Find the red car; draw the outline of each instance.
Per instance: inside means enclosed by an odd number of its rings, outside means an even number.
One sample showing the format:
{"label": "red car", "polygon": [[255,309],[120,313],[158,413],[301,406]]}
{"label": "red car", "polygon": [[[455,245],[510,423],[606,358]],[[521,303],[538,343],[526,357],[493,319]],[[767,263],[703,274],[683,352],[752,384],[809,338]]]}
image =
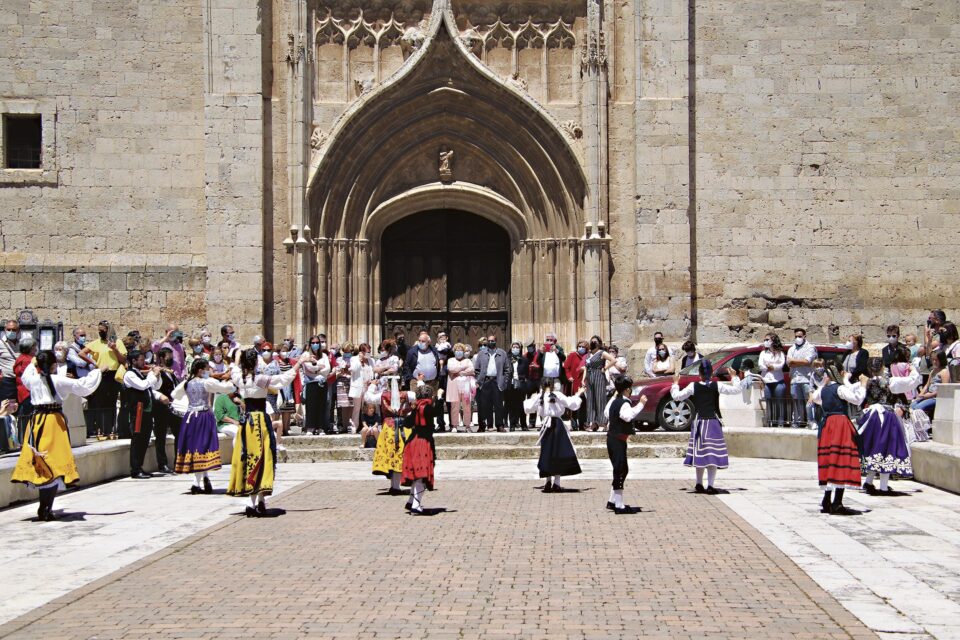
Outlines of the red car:
{"label": "red car", "polygon": [[[642,395],[646,395],[648,400],[644,409],[635,421],[635,429],[648,431],[661,427],[667,431],[688,431],[695,417],[692,402],[688,400],[680,402],[674,401],[670,394],[673,376],[640,380],[634,387],[631,398],[635,401]],[[740,372],[746,363],[748,371],[759,373],[757,365],[762,346],[735,345],[705,356],[713,363],[714,380],[727,381],[731,380],[731,371]],[[849,351],[841,347],[830,345],[818,346],[816,348],[819,357],[825,360],[827,370],[836,378],[836,371],[842,371],[843,361]],[[699,362],[681,369],[680,388],[699,379]],[[787,392],[789,398],[789,373],[785,373]],[[784,346],[784,353],[788,350],[789,346]]]}

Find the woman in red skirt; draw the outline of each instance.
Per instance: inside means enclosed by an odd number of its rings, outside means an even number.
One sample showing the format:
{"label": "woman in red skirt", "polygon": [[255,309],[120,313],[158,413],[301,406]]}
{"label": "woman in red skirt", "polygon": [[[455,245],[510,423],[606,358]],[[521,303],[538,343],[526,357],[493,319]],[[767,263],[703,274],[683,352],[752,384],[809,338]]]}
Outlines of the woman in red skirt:
{"label": "woman in red skirt", "polygon": [[856,430],[848,416],[849,405],[861,406],[866,394],[865,376],[860,375],[860,381],[850,385],[850,374],[846,372],[843,386],[830,379],[826,385],[815,390],[811,395],[812,402],[822,405],[825,421],[819,436],[818,445],[819,485],[825,491],[821,506],[821,512],[836,515],[854,515],[860,513],[843,506],[842,500],[845,487],[859,488],[861,479],[860,455],[856,439]]}
{"label": "woman in red skirt", "polygon": [[410,496],[404,507],[414,515],[423,515],[422,500],[424,490],[434,490],[434,471],[436,456],[431,419],[436,412],[434,399],[430,397],[430,389],[421,382],[417,386],[415,407],[412,415],[414,420],[413,428],[404,445],[401,482],[403,486],[411,486]]}

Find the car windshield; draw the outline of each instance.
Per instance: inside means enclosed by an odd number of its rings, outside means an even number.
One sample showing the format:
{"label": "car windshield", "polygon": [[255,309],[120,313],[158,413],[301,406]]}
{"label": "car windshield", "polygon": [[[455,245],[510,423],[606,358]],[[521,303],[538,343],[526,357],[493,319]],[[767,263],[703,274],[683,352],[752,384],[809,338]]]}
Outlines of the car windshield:
{"label": "car windshield", "polygon": [[[722,360],[724,360],[734,353],[733,351],[716,351],[705,356],[716,368],[716,364]],[[681,370],[681,375],[699,375],[699,361],[698,361]]]}

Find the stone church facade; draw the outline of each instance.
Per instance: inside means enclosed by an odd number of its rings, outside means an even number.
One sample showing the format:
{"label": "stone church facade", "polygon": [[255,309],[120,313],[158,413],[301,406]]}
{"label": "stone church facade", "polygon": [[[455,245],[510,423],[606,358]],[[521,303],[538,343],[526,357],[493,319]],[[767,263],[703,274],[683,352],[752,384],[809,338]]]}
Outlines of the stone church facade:
{"label": "stone church facade", "polygon": [[0,71],[0,211],[0,308],[6,315],[25,307],[69,325],[106,320],[150,330],[173,318],[189,329],[233,322],[242,336],[327,333],[336,338],[373,341],[397,327],[449,328],[455,340],[490,333],[521,340],[555,329],[564,343],[596,333],[639,351],[657,328],[674,340],[693,334],[701,343],[754,340],[771,327],[808,326],[815,341],[833,341],[854,330],[878,340],[891,320],[914,330],[929,308],[960,308],[954,288],[960,207],[960,3],[939,0],[516,0],[129,0],[116,2],[8,0],[0,11],[4,63]]}

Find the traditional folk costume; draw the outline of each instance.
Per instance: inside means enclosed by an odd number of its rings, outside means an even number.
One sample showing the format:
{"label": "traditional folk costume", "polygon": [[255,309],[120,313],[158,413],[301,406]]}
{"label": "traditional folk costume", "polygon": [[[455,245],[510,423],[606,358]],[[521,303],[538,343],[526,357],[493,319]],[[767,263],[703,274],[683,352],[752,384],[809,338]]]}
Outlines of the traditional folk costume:
{"label": "traditional folk costume", "polygon": [[[909,448],[914,442],[924,442],[930,439],[931,422],[925,411],[918,409],[911,409],[910,405],[916,398],[917,387],[911,387],[903,393],[907,402],[902,411],[901,419],[904,429],[905,440]],[[912,371],[917,370],[910,363],[896,362],[890,365],[891,376],[909,378]]]}
{"label": "traditional folk costume", "polygon": [[162,380],[151,371],[147,374],[135,369],[127,369],[122,378],[122,388],[120,393],[121,411],[125,413],[131,436],[129,456],[130,462],[130,473],[132,478],[140,478],[149,477],[142,470],[151,435],[154,431],[155,409],[154,392],[159,390]]}
{"label": "traditional folk costume", "polygon": [[267,414],[267,397],[269,388],[281,388],[290,384],[299,372],[300,367],[296,366],[278,375],[257,374],[244,376],[240,368],[234,368],[232,375],[233,386],[244,400],[246,414],[235,437],[230,480],[227,494],[233,496],[250,496],[251,503],[246,512],[248,516],[263,515],[266,511],[265,497],[272,494],[276,468],[276,438],[271,420]]}
{"label": "traditional folk costume", "polygon": [[391,480],[390,495],[401,495],[401,478],[403,470],[403,461],[404,441],[409,435],[411,429],[403,424],[413,409],[412,403],[416,400],[414,392],[399,392],[399,376],[389,376],[380,379],[389,381],[389,389],[381,392],[375,383],[370,386],[365,397],[365,401],[372,404],[379,404],[382,424],[378,437],[373,459],[372,474],[387,476]]}
{"label": "traditional folk costume", "polygon": [[[751,384],[751,377],[746,377],[736,383],[729,383],[710,381],[712,369],[708,360],[701,360],[701,374],[702,380],[691,383],[681,390],[675,382],[671,388],[671,396],[674,401],[680,402],[692,398],[696,416],[690,435],[687,451],[683,464],[696,469],[696,479],[695,492],[700,493],[716,494],[717,490],[714,486],[717,470],[729,468],[728,450],[725,441],[719,405],[719,395],[738,395]],[[703,486],[704,471],[707,471],[707,488]]]}
{"label": "traditional folk costume", "polygon": [[210,471],[220,469],[222,465],[220,453],[216,418],[212,410],[211,394],[220,393],[233,393],[234,385],[229,382],[223,382],[208,377],[206,378],[190,378],[179,385],[173,392],[173,399],[182,401],[185,396],[188,403],[180,427],[174,471],[179,474],[194,473],[194,483],[190,490],[192,494],[204,493],[210,494],[214,491],[208,475]]}
{"label": "traditional folk costume", "polygon": [[73,379],[55,374],[48,377],[54,388],[48,386],[48,379],[39,373],[35,364],[30,364],[23,373],[21,379],[23,385],[29,390],[34,411],[28,422],[24,445],[11,476],[11,481],[28,484],[38,489],[41,495],[37,518],[42,521],[55,519],[51,508],[58,489],[78,483],[79,476],[72,453],[67,422],[62,412],[62,400],[70,395],[89,397],[101,382],[101,372],[95,368],[83,378]]}
{"label": "traditional folk costume", "polygon": [[610,400],[603,411],[607,418],[609,427],[606,440],[607,444],[608,457],[613,468],[613,476],[611,493],[606,505],[606,508],[618,514],[629,513],[629,508],[623,502],[624,483],[629,471],[627,451],[629,436],[635,433],[633,422],[643,409],[644,403],[639,401],[636,405],[631,406],[630,400],[621,393],[617,393]]}
{"label": "traditional folk costume", "polygon": [[904,425],[897,411],[909,411],[904,393],[919,386],[921,377],[917,369],[911,369],[907,377],[874,377],[867,383],[864,404],[867,408],[859,420],[861,467],[866,479],[862,488],[873,496],[877,493],[874,481],[878,473],[880,478],[880,492],[886,494],[892,493],[888,485],[891,474],[906,478],[913,477],[910,452],[905,435]]}
{"label": "traditional folk costume", "polygon": [[537,414],[541,422],[539,443],[541,448],[538,463],[539,477],[547,479],[542,492],[563,492],[559,482],[561,476],[570,476],[580,474],[581,470],[575,449],[562,418],[566,410],[577,411],[581,405],[582,399],[581,395],[567,396],[560,392],[545,389],[536,395],[524,401],[524,411],[528,414]]}
{"label": "traditional folk costume", "polygon": [[[860,487],[861,466],[856,431],[848,416],[848,405],[859,406],[864,401],[866,390],[859,382],[851,384],[846,380],[842,386],[832,381],[812,392],[812,401],[822,407],[825,421],[818,440],[818,475],[819,485],[825,492],[821,505],[821,512],[842,515],[849,515],[857,513],[841,505],[845,487]],[[833,500],[829,497],[833,490]]]}
{"label": "traditional folk costume", "polygon": [[411,487],[410,495],[405,508],[415,515],[423,513],[422,498],[424,491],[434,489],[434,474],[436,455],[432,421],[436,414],[443,410],[443,404],[429,397],[423,397],[415,400],[413,412],[413,427],[407,438],[403,450],[401,485]]}

